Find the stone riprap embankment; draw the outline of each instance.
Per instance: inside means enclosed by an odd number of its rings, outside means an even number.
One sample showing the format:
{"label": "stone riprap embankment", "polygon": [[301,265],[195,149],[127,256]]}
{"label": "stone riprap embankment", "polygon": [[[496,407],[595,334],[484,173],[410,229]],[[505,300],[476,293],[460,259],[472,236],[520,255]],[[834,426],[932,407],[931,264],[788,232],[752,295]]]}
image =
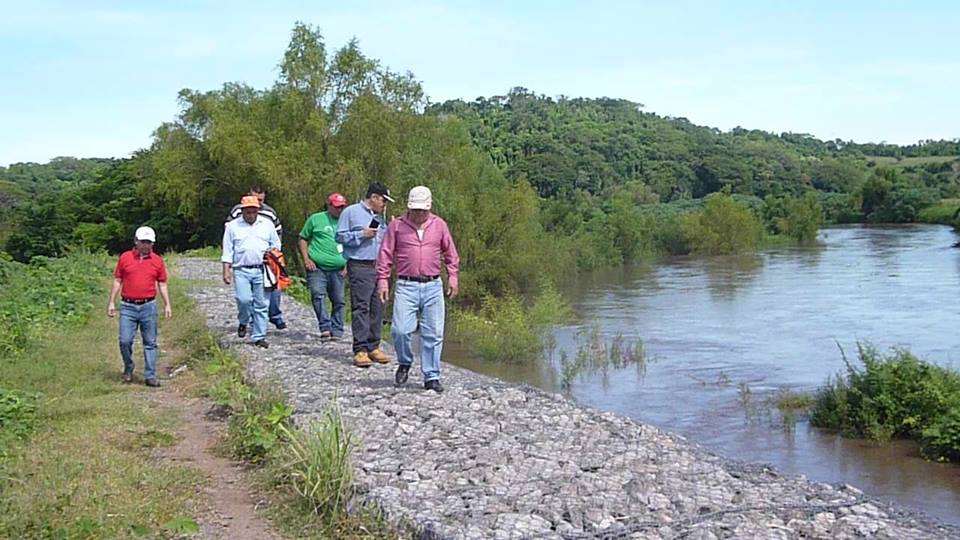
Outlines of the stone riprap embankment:
{"label": "stone riprap embankment", "polygon": [[199,280],[190,293],[220,341],[248,358],[248,371],[254,380],[275,379],[284,387],[299,426],[307,427],[333,398],[338,399],[345,421],[358,440],[353,459],[361,498],[382,508],[389,520],[414,528],[420,538],[454,539],[721,538],[960,538],[960,531],[874,500],[854,488],[824,484],[780,474],[768,467],[746,465],[713,455],[685,439],[617,415],[583,407],[563,397],[444,365],[445,394],[423,391],[417,364],[407,385],[397,388],[393,383],[395,363],[363,369],[352,368],[349,334],[338,343],[321,343],[312,310],[287,298],[283,305],[288,329],[268,331],[269,350],[257,349],[236,337],[236,310],[231,289],[220,282],[219,264],[207,260],[185,259],[178,262],[180,277]]}

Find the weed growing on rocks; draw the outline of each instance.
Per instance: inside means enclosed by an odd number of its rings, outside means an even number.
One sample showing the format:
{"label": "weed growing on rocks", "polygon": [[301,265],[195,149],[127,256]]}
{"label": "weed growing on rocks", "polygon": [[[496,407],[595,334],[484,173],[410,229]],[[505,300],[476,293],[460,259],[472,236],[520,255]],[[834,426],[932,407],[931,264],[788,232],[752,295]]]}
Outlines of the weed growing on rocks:
{"label": "weed growing on rocks", "polygon": [[283,446],[278,458],[280,465],[278,475],[287,486],[312,507],[328,526],[332,526],[340,517],[346,503],[350,498],[353,481],[353,470],[350,459],[350,452],[354,445],[353,439],[343,422],[340,410],[335,401],[331,401],[319,420],[304,431],[293,430],[280,423],[280,428],[289,443]]}

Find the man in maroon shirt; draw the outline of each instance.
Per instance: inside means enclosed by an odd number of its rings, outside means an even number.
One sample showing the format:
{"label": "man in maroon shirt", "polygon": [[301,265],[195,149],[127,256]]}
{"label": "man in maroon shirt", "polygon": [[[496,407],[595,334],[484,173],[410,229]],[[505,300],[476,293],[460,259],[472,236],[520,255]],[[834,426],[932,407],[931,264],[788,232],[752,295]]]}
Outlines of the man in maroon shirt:
{"label": "man in maroon shirt", "polygon": [[119,334],[119,344],[124,366],[123,381],[127,383],[132,382],[134,367],[132,352],[135,334],[139,326],[142,338],[145,366],[144,380],[146,385],[152,387],[160,387],[156,374],[157,346],[157,308],[155,299],[158,288],[164,302],[164,316],[168,319],[172,317],[172,310],[167,287],[167,272],[162,258],[152,251],[157,236],[152,228],[144,226],[137,229],[135,235],[135,248],[120,255],[115,269],[113,285],[110,292],[106,314],[112,318],[117,314],[115,306],[117,295],[121,295]]}
{"label": "man in maroon shirt", "polygon": [[395,375],[397,386],[406,383],[413,358],[411,340],[419,325],[421,349],[421,369],[424,379],[424,388],[440,393],[443,389],[440,380],[440,361],[443,342],[445,310],[443,284],[440,278],[442,260],[446,267],[448,280],[447,295],[453,298],[458,292],[459,256],[446,222],[432,213],[432,194],[426,186],[417,186],[409,191],[407,214],[390,222],[377,259],[377,288],[380,300],[385,304],[388,298],[391,267],[395,264],[397,276],[391,331],[399,365]]}

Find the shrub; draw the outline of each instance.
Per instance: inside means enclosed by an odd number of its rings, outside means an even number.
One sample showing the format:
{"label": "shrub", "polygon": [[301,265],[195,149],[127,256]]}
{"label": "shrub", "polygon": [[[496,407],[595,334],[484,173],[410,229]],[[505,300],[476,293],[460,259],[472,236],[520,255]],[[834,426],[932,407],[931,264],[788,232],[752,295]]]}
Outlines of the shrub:
{"label": "shrub", "polygon": [[861,212],[861,203],[856,195],[847,193],[820,193],[819,198],[825,222],[830,223],[850,223],[861,222],[864,218]]}
{"label": "shrub", "polygon": [[960,448],[960,424],[957,420],[957,412],[960,408],[960,373],[918,359],[905,349],[895,348],[888,356],[883,356],[871,344],[858,344],[858,357],[864,368],[858,368],[846,360],[847,375],[832,378],[818,391],[811,419],[812,425],[840,430],[846,436],[884,441],[894,437],[920,439],[923,443],[925,456],[937,458],[955,459]]}
{"label": "shrub", "polygon": [[456,310],[453,314],[454,332],[458,339],[471,345],[478,355],[487,361],[506,362],[523,361],[534,356],[540,348],[540,336],[526,318],[526,313],[518,297],[514,295],[508,295],[501,298],[488,295],[483,298],[479,312]]}
{"label": "shrub", "polygon": [[933,223],[949,225],[953,225],[956,221],[957,214],[960,213],[960,204],[955,200],[942,201],[938,204],[925,208],[919,212],[918,221],[926,223]]}
{"label": "shrub", "polygon": [[548,281],[542,281],[541,291],[529,307],[524,305],[519,297],[511,294],[498,297],[490,295],[484,296],[478,311],[455,310],[452,317],[455,337],[459,340],[469,344],[482,359],[499,362],[513,362],[524,361],[536,357],[544,348],[544,331],[550,325],[568,320],[573,316],[569,306]]}
{"label": "shrub", "polygon": [[942,461],[949,461],[960,462],[960,407],[954,407],[948,414],[932,423],[929,427],[923,430],[921,441],[921,452],[926,458]]}
{"label": "shrub", "polygon": [[285,403],[283,394],[276,386],[268,384],[253,386],[248,385],[245,379],[245,367],[235,356],[219,348],[210,336],[201,347],[206,349],[200,356],[208,360],[206,370],[211,379],[207,394],[230,415],[227,434],[227,444],[233,457],[253,462],[262,462],[282,438],[282,430],[294,410]]}
{"label": "shrub", "polygon": [[284,403],[283,398],[274,392],[258,390],[251,393],[251,397],[244,402],[244,406],[230,417],[228,432],[228,440],[232,455],[242,459],[255,462],[262,461],[275,446],[281,441],[284,424],[288,423],[293,411],[292,407]]}
{"label": "shrub", "polygon": [[680,216],[680,228],[685,239],[695,253],[720,254],[738,253],[755,250],[759,242],[762,230],[758,220],[747,207],[736,201],[729,195],[722,193],[716,193],[707,197],[702,212],[684,214]]}
{"label": "shrub", "polygon": [[823,213],[816,194],[809,191],[804,197],[787,199],[786,208],[786,215],[779,221],[778,228],[784,234],[801,243],[811,243],[815,241],[818,230],[823,221]]}

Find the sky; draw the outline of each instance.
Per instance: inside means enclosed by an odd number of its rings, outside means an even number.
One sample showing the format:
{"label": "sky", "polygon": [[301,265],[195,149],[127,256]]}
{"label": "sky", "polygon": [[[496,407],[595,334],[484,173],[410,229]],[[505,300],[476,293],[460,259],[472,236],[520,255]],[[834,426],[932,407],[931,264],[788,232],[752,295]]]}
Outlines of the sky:
{"label": "sky", "polygon": [[278,77],[277,67],[297,20],[321,29],[330,52],[357,37],[362,52],[394,71],[414,73],[433,102],[501,95],[518,85],[548,96],[625,98],[644,105],[644,110],[726,130],[736,127],[811,134],[819,138],[906,144],[925,139],[960,139],[960,2],[950,1],[672,1],[485,1],[481,2],[275,1],[31,2],[0,0],[0,167],[19,162],[45,162],[56,156],[123,157],[150,145],[152,132],[163,122],[174,121],[180,109],[176,94],[182,89],[215,90],[227,82],[243,82],[258,88],[270,87]]}

